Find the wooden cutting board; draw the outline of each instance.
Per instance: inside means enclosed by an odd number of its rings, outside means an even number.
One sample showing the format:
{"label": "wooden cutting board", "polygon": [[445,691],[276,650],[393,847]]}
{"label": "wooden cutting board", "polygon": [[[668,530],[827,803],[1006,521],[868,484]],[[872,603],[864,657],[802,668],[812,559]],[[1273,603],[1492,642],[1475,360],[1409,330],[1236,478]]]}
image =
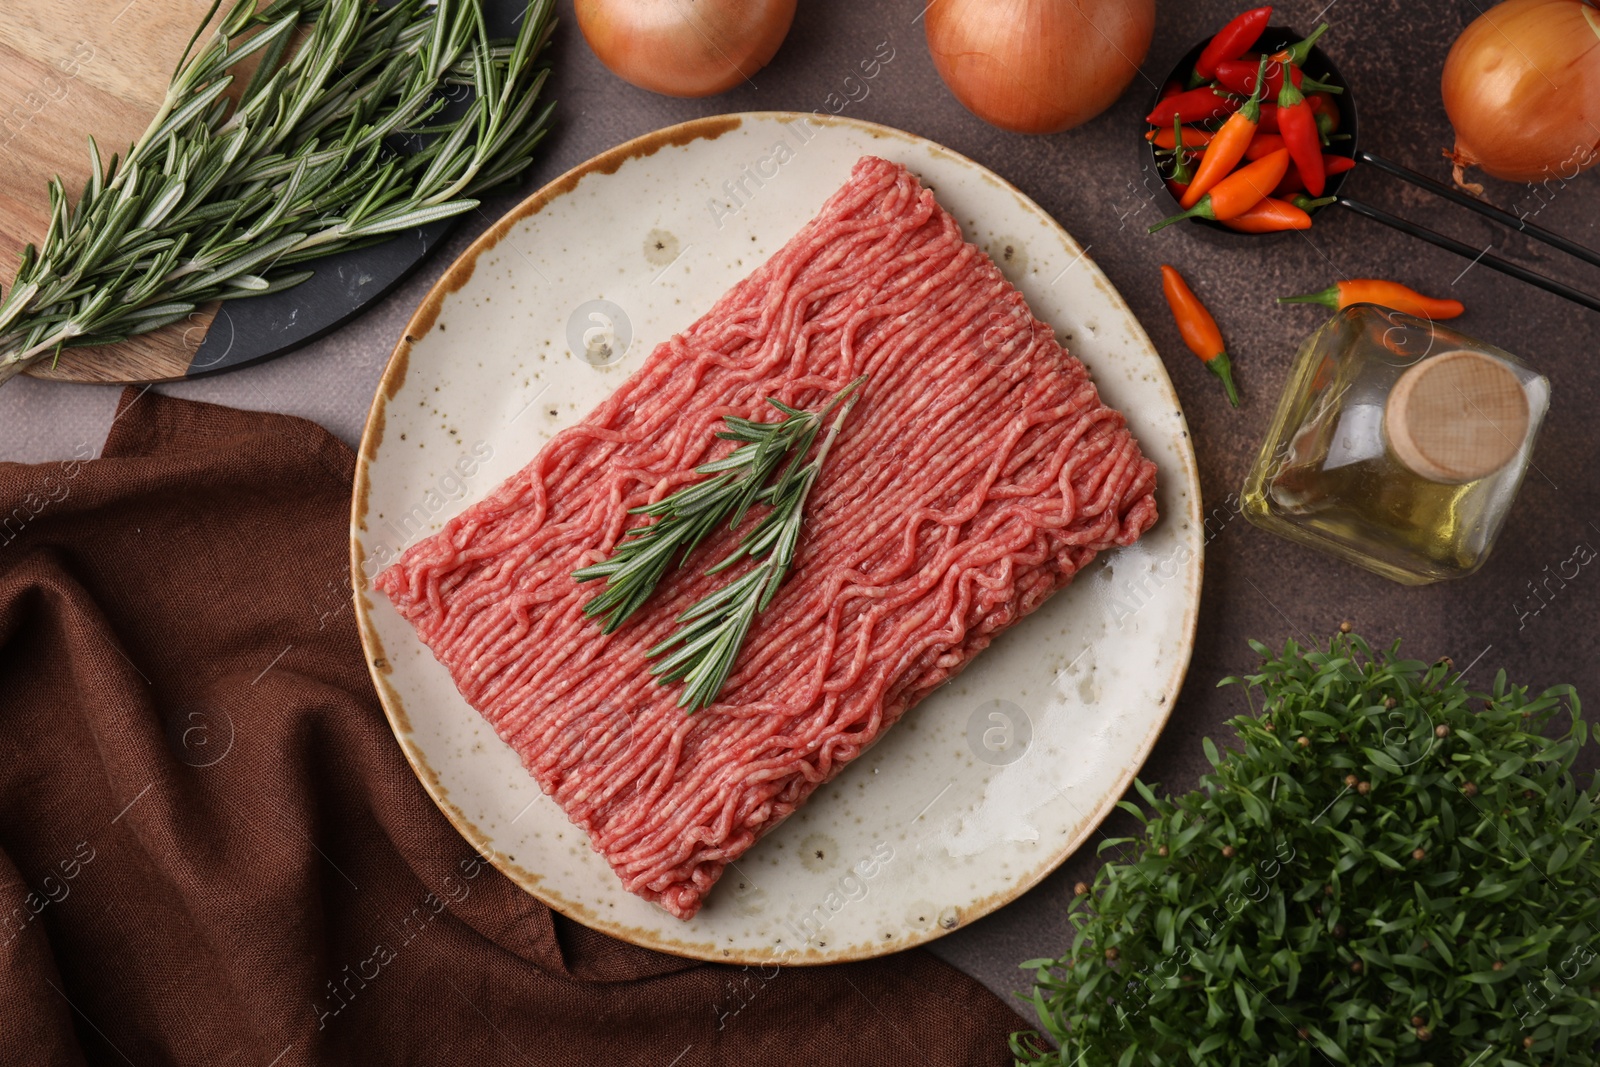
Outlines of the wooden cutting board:
{"label": "wooden cutting board", "polygon": [[[0,279],[8,293],[22,247],[43,237],[49,221],[48,179],[60,174],[71,197],[81,190],[90,173],[86,135],[93,132],[104,156],[125,153],[160,107],[171,73],[209,4],[195,0],[0,0]],[[163,379],[185,376],[215,314],[216,305],[197,310],[189,319],[115,346],[90,350],[67,350],[53,369],[46,360],[26,372],[38,377],[107,381]]]}
{"label": "wooden cutting board", "polygon": [[[124,153],[158,111],[173,72],[194,30],[210,9],[209,0],[0,0],[0,283],[8,293],[22,248],[41,239],[49,222],[48,180],[59,173],[74,200],[90,174],[86,135],[93,132],[103,157]],[[320,259],[311,264],[317,276],[286,292],[199,307],[188,319],[117,345],[64,351],[55,366],[44,360],[26,372],[37,377],[80,381],[131,382],[178,379],[220,372],[277,355],[323,335],[390,291],[452,227],[449,219],[373,246]],[[491,33],[510,33],[523,0],[485,0]]]}

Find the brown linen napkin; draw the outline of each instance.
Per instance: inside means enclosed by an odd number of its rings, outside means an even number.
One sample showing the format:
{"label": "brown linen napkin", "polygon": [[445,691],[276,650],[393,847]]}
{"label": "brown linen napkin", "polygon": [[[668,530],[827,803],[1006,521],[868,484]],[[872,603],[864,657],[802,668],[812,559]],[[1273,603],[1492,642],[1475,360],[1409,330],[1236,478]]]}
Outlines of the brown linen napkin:
{"label": "brown linen napkin", "polygon": [[828,968],[764,969],[700,964],[618,943],[553,913],[478,857],[422,792],[391,735],[366,674],[350,608],[346,546],[353,454],[312,422],[218,407],[127,389],[100,459],[0,469],[0,1063],[258,1064],[642,1064],[1003,1064],[1016,1016],[981,986],[922,951]]}

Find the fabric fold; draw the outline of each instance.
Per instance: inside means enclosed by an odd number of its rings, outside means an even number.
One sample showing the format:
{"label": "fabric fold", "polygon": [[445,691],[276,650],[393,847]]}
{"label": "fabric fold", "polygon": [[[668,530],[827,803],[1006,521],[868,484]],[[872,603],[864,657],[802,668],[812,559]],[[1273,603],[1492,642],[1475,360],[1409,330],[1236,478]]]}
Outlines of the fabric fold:
{"label": "fabric fold", "polygon": [[504,1062],[709,1064],[767,1062],[1002,1064],[1017,1017],[981,986],[923,952],[830,968],[771,970],[699,964],[614,941],[552,913],[480,858],[432,804],[404,760],[371,689],[350,606],[346,528],[354,457],[344,445],[307,420],[200,404],[127,389],[100,458],[35,465],[0,464],[0,1019],[0,1063],[337,1064]]}

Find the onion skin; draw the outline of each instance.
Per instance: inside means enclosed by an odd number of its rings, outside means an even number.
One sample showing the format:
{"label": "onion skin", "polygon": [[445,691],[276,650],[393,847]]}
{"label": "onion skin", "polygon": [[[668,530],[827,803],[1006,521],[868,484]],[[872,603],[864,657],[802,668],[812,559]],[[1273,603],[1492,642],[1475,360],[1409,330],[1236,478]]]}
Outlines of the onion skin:
{"label": "onion skin", "polygon": [[1509,0],[1488,10],[1470,25],[1452,47],[1444,67],[1442,90],[1446,111],[1456,132],[1456,147],[1446,154],[1456,163],[1457,183],[1480,192],[1481,188],[1463,182],[1462,168],[1476,166],[1493,177],[1520,182],[1568,179],[1600,160],[1600,9],[1585,0]]}
{"label": "onion skin", "polygon": [[934,0],[925,15],[927,42],[941,78],[963,105],[984,121],[1007,130],[1031,134],[1054,133],[1080,125],[1106,110],[1126,90],[1148,51],[1155,24],[1154,0]]}
{"label": "onion skin", "polygon": [[747,80],[772,59],[790,29],[798,0],[575,0],[577,23],[587,43],[607,68],[635,86],[673,97],[701,97],[723,92]]}

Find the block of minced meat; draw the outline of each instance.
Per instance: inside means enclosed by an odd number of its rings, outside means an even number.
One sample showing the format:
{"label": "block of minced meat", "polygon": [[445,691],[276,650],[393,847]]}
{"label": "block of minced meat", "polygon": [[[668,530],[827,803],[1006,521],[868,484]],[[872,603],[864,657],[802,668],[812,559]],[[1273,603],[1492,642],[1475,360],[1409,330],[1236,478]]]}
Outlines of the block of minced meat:
{"label": "block of minced meat", "polygon": [[[866,156],[812,222],[684,332],[664,342],[597,410],[555,436],[523,469],[381,573],[376,582],[481,713],[631,891],[688,920],[729,864],[864,751],[917,702],[962,669],[1001,632],[1037,608],[1104,549],[1131,544],[1156,520],[1155,473],[1117,411],[1103,404],[1085,369],[1029,311],[1023,297],[903,166]],[[628,530],[648,520],[629,511],[701,478],[693,469],[734,447],[716,436],[729,415],[768,421],[782,417],[766,399],[810,410],[863,374],[858,401],[807,500],[801,543],[785,585],[753,626],[716,703],[692,715],[677,706],[679,684],[659,685],[645,652],[672,633],[678,613],[752,564],[706,576],[764,510],[702,542],[624,625],[607,636],[583,610],[601,583],[578,584],[571,573],[606,557]]]}

